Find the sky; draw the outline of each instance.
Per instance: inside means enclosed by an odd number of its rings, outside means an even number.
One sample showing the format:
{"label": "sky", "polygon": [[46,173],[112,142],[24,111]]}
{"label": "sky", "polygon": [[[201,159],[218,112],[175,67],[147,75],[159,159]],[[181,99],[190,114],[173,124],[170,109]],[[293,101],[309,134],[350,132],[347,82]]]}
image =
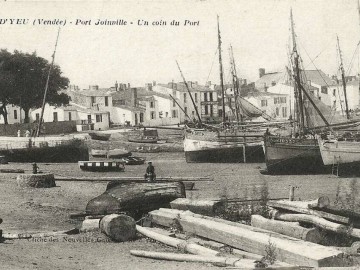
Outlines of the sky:
{"label": "sky", "polygon": [[[336,44],[336,34],[339,38],[345,69],[349,70],[350,63],[353,62],[349,74],[357,74],[359,69],[359,58],[353,56],[360,38],[359,17],[357,7],[357,0],[303,0],[299,1],[285,0],[202,0],[182,1],[178,0],[136,1],[19,1],[0,1],[0,48],[35,53],[51,62],[59,25],[44,25],[41,20],[67,22],[61,27],[55,59],[55,63],[60,65],[64,75],[70,79],[70,83],[86,88],[90,85],[98,85],[103,88],[113,86],[116,80],[120,83],[129,83],[133,86],[143,86],[148,82],[166,83],[173,80],[177,82],[182,80],[175,61],[178,61],[186,79],[204,84],[208,81],[219,84],[219,59],[216,53],[218,44],[217,25],[217,15],[219,16],[222,45],[222,53],[225,81],[230,81],[229,45],[232,45],[238,76],[254,82],[258,77],[258,68],[265,68],[266,72],[283,71],[288,63],[288,51],[290,32],[290,9],[292,8],[300,53],[306,69],[320,69],[330,75],[338,73],[339,60]],[[112,21],[126,21],[127,25],[96,25],[98,19]],[[180,26],[169,25],[173,20],[178,21]],[[152,25],[157,22],[166,22],[166,25]],[[184,25],[186,20],[193,23]],[[146,20],[150,25],[143,25]]]}

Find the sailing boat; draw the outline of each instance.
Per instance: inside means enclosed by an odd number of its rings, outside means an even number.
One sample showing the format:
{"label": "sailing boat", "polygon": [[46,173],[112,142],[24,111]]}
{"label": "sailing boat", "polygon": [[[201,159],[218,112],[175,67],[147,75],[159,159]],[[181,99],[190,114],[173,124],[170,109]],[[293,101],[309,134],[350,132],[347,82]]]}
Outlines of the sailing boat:
{"label": "sailing boat", "polygon": [[[223,127],[219,128],[211,127],[212,131],[208,128],[194,129],[187,130],[184,141],[184,149],[187,162],[213,162],[218,163],[259,162],[263,162],[264,158],[262,138],[265,130],[260,130],[255,125],[251,131],[247,125],[240,125],[236,128],[225,127],[225,94],[221,53],[221,40],[219,22],[218,17],[218,45],[219,57],[220,79],[222,94],[222,107]],[[235,108],[243,107],[243,113],[246,112],[252,116],[260,116],[264,115],[262,111],[254,106],[250,103],[236,95],[235,98]],[[233,86],[237,92],[238,80],[235,71],[234,59],[232,57],[233,67]],[[239,112],[237,109],[237,120],[239,120]],[[203,125],[198,114],[199,123]],[[186,86],[186,81],[183,77]],[[189,90],[190,98],[191,94]]]}
{"label": "sailing boat", "polygon": [[[331,139],[323,138],[326,136],[319,137],[318,141],[322,158],[325,165],[330,166],[337,169],[337,173],[345,173],[343,172],[349,173],[358,172],[360,165],[360,137],[353,134],[347,134],[348,136],[340,138]],[[337,36],[337,42],[340,61],[340,68],[342,80],[346,114],[347,119],[350,119],[347,97],[346,86],[346,79],[343,64],[341,51],[340,48],[339,39]]]}
{"label": "sailing boat", "polygon": [[286,137],[266,135],[264,137],[264,144],[265,160],[267,169],[267,173],[309,173],[322,172],[324,169],[324,165],[316,137],[308,132],[309,120],[304,118],[310,114],[305,110],[309,108],[309,101],[320,116],[327,127],[329,124],[321,112],[315,104],[310,94],[304,89],[303,79],[305,73],[300,71],[300,57],[298,53],[296,44],[292,11],[290,13],[291,25],[291,29],[293,45],[292,56],[291,61],[293,69],[293,77],[294,93],[296,104],[295,108],[296,124],[295,136]]}

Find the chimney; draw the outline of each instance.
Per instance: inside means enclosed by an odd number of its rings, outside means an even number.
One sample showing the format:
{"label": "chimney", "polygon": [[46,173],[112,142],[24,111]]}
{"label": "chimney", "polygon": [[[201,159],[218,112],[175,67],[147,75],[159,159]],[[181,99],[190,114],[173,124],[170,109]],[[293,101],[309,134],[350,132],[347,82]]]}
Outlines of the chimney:
{"label": "chimney", "polygon": [[130,89],[130,83],[128,83],[128,89]]}
{"label": "chimney", "polygon": [[244,78],[242,84],[245,85],[247,85],[247,80],[245,79]]}
{"label": "chimney", "polygon": [[98,90],[99,88],[99,86],[97,85],[90,85],[89,88],[89,90]]}
{"label": "chimney", "polygon": [[118,82],[116,80],[115,86],[115,90],[118,91]]}
{"label": "chimney", "polygon": [[259,78],[260,78],[265,75],[265,69],[263,68],[259,68]]}
{"label": "chimney", "polygon": [[156,86],[156,81],[153,81],[153,86]]}
{"label": "chimney", "polygon": [[211,85],[211,81],[208,81],[206,85],[206,86],[210,87]]}
{"label": "chimney", "polygon": [[131,94],[131,106],[137,107],[137,88],[132,88],[131,90],[130,88]]}

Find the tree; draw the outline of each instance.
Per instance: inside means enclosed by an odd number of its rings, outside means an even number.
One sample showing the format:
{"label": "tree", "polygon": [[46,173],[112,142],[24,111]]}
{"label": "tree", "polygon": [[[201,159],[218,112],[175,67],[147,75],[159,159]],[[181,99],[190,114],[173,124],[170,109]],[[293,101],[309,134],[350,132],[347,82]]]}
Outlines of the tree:
{"label": "tree", "polygon": [[14,77],[11,71],[10,66],[11,53],[6,50],[1,50],[0,53],[0,113],[4,118],[4,123],[8,125],[7,112],[6,107],[10,102],[11,97],[13,93],[12,92],[14,81]]}
{"label": "tree", "polygon": [[[11,93],[8,93],[8,103],[18,106],[24,110],[25,114],[25,122],[29,122],[29,110],[35,108],[40,108],[42,105],[46,81],[50,67],[50,63],[45,59],[37,56],[35,52],[31,54],[14,51],[10,58],[9,71],[12,77],[12,84],[10,85]],[[60,106],[68,104],[70,100],[70,97],[60,91],[68,86],[69,82],[68,78],[62,76],[60,66],[54,65],[50,74],[49,85],[46,98],[46,102],[52,105]]]}

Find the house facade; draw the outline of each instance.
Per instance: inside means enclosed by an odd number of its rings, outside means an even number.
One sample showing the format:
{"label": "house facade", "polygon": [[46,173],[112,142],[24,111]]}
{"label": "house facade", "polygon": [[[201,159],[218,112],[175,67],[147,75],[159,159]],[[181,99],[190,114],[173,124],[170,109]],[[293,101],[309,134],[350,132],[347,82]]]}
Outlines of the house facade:
{"label": "house facade", "polygon": [[[23,123],[24,123],[25,115],[25,114],[24,110],[20,109],[20,107],[10,104],[6,106],[8,124]],[[5,123],[4,119],[2,115],[0,115],[0,124],[4,124]]]}

